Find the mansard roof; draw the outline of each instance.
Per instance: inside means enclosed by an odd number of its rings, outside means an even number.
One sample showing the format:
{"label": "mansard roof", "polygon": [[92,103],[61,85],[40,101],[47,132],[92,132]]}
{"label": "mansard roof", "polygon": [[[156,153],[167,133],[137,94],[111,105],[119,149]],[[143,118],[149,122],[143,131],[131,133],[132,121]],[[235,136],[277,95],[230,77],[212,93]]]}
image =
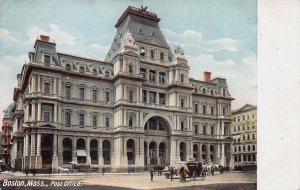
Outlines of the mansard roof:
{"label": "mansard roof", "polygon": [[232,111],[233,114],[235,114],[243,112],[252,110],[257,109],[257,106],[255,105],[249,104],[245,104],[244,106],[238,109]]}
{"label": "mansard roof", "polygon": [[137,9],[132,7],[128,7],[127,9],[120,18],[117,24],[116,23],[117,32],[113,41],[110,49],[104,61],[111,62],[113,58],[117,55],[122,47],[122,43],[126,32],[130,33],[135,41],[143,43],[155,44],[162,47],[169,49],[169,58],[173,60],[173,54],[164,36],[159,27],[158,23],[160,19],[153,13],[149,12],[144,9]]}
{"label": "mansard roof", "polygon": [[6,109],[7,110],[2,111],[4,112],[4,114],[3,118],[6,119],[12,119],[14,115],[15,103],[13,103],[9,105]]}

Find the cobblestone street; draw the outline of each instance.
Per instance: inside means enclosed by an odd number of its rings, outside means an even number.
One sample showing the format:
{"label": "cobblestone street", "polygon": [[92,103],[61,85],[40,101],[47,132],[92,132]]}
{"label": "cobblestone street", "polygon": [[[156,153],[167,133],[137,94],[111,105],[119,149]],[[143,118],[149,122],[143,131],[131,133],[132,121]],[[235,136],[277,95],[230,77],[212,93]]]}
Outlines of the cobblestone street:
{"label": "cobblestone street", "polygon": [[28,179],[45,180],[47,185],[52,180],[69,180],[80,181],[83,185],[80,187],[69,187],[65,188],[55,187],[49,187],[44,189],[97,189],[101,188],[102,189],[159,189],[198,189],[199,185],[203,189],[256,189],[256,173],[250,172],[232,172],[214,176],[209,176],[203,181],[198,178],[194,181],[190,179],[183,183],[179,183],[179,179],[174,179],[172,182],[170,179],[166,179],[165,176],[154,176],[154,180],[152,183],[150,180],[150,176],[148,173],[138,174],[127,174],[121,175],[117,174],[97,175],[77,176],[57,175],[49,177],[44,176],[28,177],[15,177],[1,174],[1,183],[5,179],[21,179],[23,180]]}

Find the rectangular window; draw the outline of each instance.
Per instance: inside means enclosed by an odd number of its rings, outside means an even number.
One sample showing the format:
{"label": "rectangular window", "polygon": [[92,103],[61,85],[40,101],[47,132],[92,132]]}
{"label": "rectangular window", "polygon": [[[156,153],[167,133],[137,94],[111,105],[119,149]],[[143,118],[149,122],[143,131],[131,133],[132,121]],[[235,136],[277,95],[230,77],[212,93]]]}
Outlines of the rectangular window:
{"label": "rectangular window", "polygon": [[236,122],[236,117],[234,117],[234,122]]}
{"label": "rectangular window", "polygon": [[198,125],[196,125],[194,126],[195,134],[198,134]]}
{"label": "rectangular window", "polygon": [[108,128],[109,128],[110,123],[109,122],[109,117],[105,117],[105,127]]}
{"label": "rectangular window", "polygon": [[105,103],[109,103],[110,101],[109,102],[110,98],[109,95],[110,97],[110,93],[109,92],[105,92]]}
{"label": "rectangular window", "polygon": [[206,105],[203,105],[203,114],[206,114]]}
{"label": "rectangular window", "polygon": [[128,119],[129,123],[129,125],[128,123],[129,127],[133,127],[133,117],[131,116],[129,116],[129,121]]}
{"label": "rectangular window", "polygon": [[240,122],[240,116],[238,116],[238,122]]}
{"label": "rectangular window", "polygon": [[143,98],[143,102],[147,102],[147,93],[144,89],[142,92]]}
{"label": "rectangular window", "polygon": [[84,127],[84,114],[79,114],[79,127]]}
{"label": "rectangular window", "polygon": [[49,55],[45,55],[44,58],[45,67],[46,66],[50,66],[50,56]]}
{"label": "rectangular window", "polygon": [[181,99],[181,108],[184,108],[184,99]]}
{"label": "rectangular window", "polygon": [[203,135],[206,135],[206,126],[203,126]]}
{"label": "rectangular window", "polygon": [[93,115],[93,117],[92,124],[93,128],[97,128],[97,115]]}
{"label": "rectangular window", "polygon": [[181,131],[184,131],[184,123],[185,122],[181,121]]}
{"label": "rectangular window", "polygon": [[66,98],[69,99],[71,98],[71,86],[66,86]]}
{"label": "rectangular window", "polygon": [[198,104],[195,104],[195,113],[198,113]]}
{"label": "rectangular window", "polygon": [[44,117],[44,122],[50,122],[50,112],[48,111],[44,111],[43,115]]}
{"label": "rectangular window", "polygon": [[165,105],[165,94],[159,93],[159,104],[161,105]]}
{"label": "rectangular window", "polygon": [[97,102],[97,90],[93,90],[92,94],[92,98],[93,102]]}
{"label": "rectangular window", "polygon": [[44,84],[44,93],[49,94],[50,94],[50,83],[46,82]]}
{"label": "rectangular window", "polygon": [[182,74],[180,75],[181,81],[182,82],[184,82],[184,74]]}
{"label": "rectangular window", "polygon": [[211,135],[214,135],[214,128],[215,127],[211,126]]}
{"label": "rectangular window", "polygon": [[65,117],[65,124],[66,126],[70,126],[71,124],[71,113],[70,112],[66,112]]}
{"label": "rectangular window", "polygon": [[84,101],[84,88],[79,88],[79,99],[80,101]]}
{"label": "rectangular window", "polygon": [[133,91],[131,90],[128,91],[128,96],[129,102],[133,102]]}
{"label": "rectangular window", "polygon": [[223,115],[226,115],[226,108],[223,108]]}
{"label": "rectangular window", "polygon": [[151,104],[152,102],[154,105],[155,101],[155,92],[149,92],[149,97],[150,99],[149,98]]}
{"label": "rectangular window", "polygon": [[214,115],[214,107],[211,107],[211,115]]}

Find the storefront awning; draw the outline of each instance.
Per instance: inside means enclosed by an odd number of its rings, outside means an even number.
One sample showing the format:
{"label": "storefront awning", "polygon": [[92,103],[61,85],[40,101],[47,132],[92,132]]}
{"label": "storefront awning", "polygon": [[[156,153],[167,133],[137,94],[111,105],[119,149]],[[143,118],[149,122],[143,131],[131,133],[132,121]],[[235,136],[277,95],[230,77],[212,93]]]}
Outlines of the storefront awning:
{"label": "storefront awning", "polygon": [[77,156],[87,156],[86,151],[84,150],[77,150]]}

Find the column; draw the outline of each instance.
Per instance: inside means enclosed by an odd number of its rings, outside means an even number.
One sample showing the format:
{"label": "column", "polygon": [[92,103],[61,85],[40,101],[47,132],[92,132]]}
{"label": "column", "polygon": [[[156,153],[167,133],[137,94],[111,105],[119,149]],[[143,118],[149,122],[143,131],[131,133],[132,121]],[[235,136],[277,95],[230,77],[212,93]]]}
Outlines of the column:
{"label": "column", "polygon": [[120,84],[120,95],[119,95],[121,100],[125,99],[124,98],[124,94],[123,87],[124,89],[123,84]]}
{"label": "column", "polygon": [[224,135],[224,122],[222,122],[221,125],[221,135]]}
{"label": "column", "polygon": [[155,96],[156,95],[155,101],[156,99],[156,102],[154,103],[159,104],[159,92],[156,92]]}
{"label": "column", "polygon": [[38,102],[38,106],[37,115],[37,119],[35,120],[40,121],[42,120],[41,117],[41,102]]}
{"label": "column", "polygon": [[147,68],[146,73],[146,80],[149,81],[149,70]]}
{"label": "column", "polygon": [[91,164],[90,151],[90,139],[88,136],[86,139],[86,146],[87,160],[87,164]]}
{"label": "column", "polygon": [[199,156],[198,157],[198,161],[202,161],[202,145],[203,144],[199,143],[199,148],[198,152]]}
{"label": "column", "polygon": [[61,82],[62,84],[61,79],[62,78],[58,78],[58,96],[62,97],[60,96],[62,96],[61,89],[61,84],[62,86]]}
{"label": "column", "polygon": [[155,154],[157,162],[157,164],[160,164],[159,151],[159,144],[157,143],[156,145]]}
{"label": "column", "polygon": [[224,167],[225,163],[225,153],[224,155],[225,151],[224,143],[222,143],[221,146],[221,165],[223,165]]}
{"label": "column", "polygon": [[31,134],[31,156],[35,156],[36,151],[35,150],[36,146],[35,148],[35,134]]}
{"label": "column", "polygon": [[76,143],[76,137],[73,137],[72,148],[72,160],[73,162],[77,162],[77,158]]}
{"label": "column", "polygon": [[178,70],[176,67],[175,74],[175,81],[178,82],[178,73],[179,75]]}
{"label": "column", "polygon": [[206,159],[209,163],[210,161],[210,144],[207,144],[206,155]]}
{"label": "column", "polygon": [[29,114],[29,105],[30,105],[32,104],[27,104],[26,107],[26,113],[27,111],[26,117],[26,121],[29,122],[30,121]]}
{"label": "column", "polygon": [[57,134],[54,134],[53,137],[53,156],[57,156]]}
{"label": "column", "polygon": [[36,106],[36,100],[32,100],[32,105],[31,103],[32,110],[31,117],[31,121],[35,121],[36,120],[35,116],[36,114],[35,110]]}
{"label": "column", "polygon": [[147,98],[147,103],[151,103],[150,102],[149,90],[146,91],[147,96],[146,100]]}
{"label": "column", "polygon": [[28,153],[27,148],[28,144],[27,143],[27,136],[28,135],[24,134],[24,139],[23,143],[24,141],[23,145],[23,149],[24,147],[23,152],[23,156],[27,156]]}
{"label": "column", "polygon": [[54,123],[57,123],[57,103],[55,103],[54,106],[54,112],[53,110],[54,118]]}
{"label": "column", "polygon": [[37,150],[36,155],[39,156],[41,155],[41,135],[39,132],[37,135]]}
{"label": "column", "polygon": [[40,94],[41,90],[41,75],[37,75],[38,81],[38,91]]}
{"label": "column", "polygon": [[140,94],[139,101],[139,102],[143,102],[143,96],[142,87],[139,87],[140,92],[139,96]]}
{"label": "column", "polygon": [[98,138],[98,143],[99,141],[98,148],[98,155],[99,159],[98,157],[99,170],[101,171],[102,168],[100,167],[104,165],[103,160],[103,151],[102,142],[102,138]]}
{"label": "column", "polygon": [[34,75],[33,74],[32,79],[31,92],[34,93],[36,92],[36,75]]}
{"label": "column", "polygon": [[57,94],[57,78],[55,77],[53,81],[54,85],[53,86],[53,93],[55,97]]}

